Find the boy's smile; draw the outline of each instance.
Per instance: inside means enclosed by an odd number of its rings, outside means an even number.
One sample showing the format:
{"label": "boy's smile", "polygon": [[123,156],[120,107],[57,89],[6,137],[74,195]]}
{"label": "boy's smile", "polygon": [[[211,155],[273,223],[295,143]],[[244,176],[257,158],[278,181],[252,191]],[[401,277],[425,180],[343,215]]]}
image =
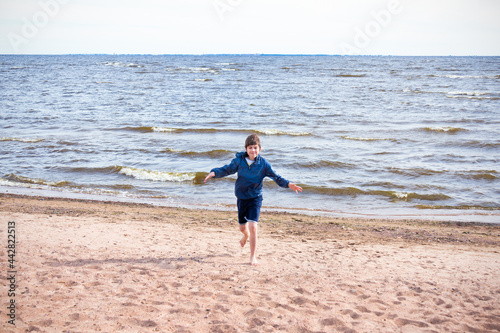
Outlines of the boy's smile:
{"label": "boy's smile", "polygon": [[248,155],[250,160],[254,161],[256,157],[257,157],[261,150],[262,149],[258,146],[260,145],[250,145],[246,147],[246,151]]}

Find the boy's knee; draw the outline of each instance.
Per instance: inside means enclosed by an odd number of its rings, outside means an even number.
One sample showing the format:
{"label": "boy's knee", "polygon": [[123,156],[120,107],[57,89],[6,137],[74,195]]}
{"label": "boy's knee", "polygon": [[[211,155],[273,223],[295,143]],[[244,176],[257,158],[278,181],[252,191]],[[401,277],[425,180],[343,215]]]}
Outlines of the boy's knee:
{"label": "boy's knee", "polygon": [[254,221],[249,220],[248,222],[248,226],[249,230],[257,230],[258,227],[258,223]]}

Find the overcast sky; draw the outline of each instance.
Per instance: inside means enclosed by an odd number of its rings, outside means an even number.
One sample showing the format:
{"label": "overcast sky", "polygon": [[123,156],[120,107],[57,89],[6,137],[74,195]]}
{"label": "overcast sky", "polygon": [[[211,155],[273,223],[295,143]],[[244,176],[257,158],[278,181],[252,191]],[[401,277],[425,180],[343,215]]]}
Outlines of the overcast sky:
{"label": "overcast sky", "polygon": [[251,54],[257,53],[276,54],[347,54],[380,55],[500,55],[500,0],[494,0],[139,0],[0,0],[0,54],[79,54],[86,53],[129,54],[209,54],[222,53]]}

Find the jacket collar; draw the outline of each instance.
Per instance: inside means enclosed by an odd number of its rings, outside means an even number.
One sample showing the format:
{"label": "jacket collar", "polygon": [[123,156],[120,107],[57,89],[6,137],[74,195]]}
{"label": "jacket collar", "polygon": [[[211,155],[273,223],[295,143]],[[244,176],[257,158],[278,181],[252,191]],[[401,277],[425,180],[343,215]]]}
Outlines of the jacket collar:
{"label": "jacket collar", "polygon": [[[245,150],[244,152],[238,153],[236,155],[243,158],[248,158],[249,156],[247,152]],[[260,153],[255,159],[255,162],[253,163],[259,163],[261,159]]]}

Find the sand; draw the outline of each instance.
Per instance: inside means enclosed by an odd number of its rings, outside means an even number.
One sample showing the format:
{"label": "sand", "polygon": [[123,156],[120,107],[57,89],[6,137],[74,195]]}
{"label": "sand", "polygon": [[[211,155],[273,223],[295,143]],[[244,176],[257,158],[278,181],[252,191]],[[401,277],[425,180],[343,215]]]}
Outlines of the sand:
{"label": "sand", "polygon": [[[500,225],[411,221],[359,220],[264,212],[261,216],[258,252],[260,266],[249,266],[249,248],[241,248],[235,212],[227,212],[159,207],[145,205],[20,196],[0,194],[1,285],[0,294],[0,332],[358,332],[500,332]],[[9,259],[7,250],[9,222],[15,222],[16,247],[15,262],[15,297],[9,297]],[[9,323],[9,303],[13,298],[15,302],[15,326]]]}

